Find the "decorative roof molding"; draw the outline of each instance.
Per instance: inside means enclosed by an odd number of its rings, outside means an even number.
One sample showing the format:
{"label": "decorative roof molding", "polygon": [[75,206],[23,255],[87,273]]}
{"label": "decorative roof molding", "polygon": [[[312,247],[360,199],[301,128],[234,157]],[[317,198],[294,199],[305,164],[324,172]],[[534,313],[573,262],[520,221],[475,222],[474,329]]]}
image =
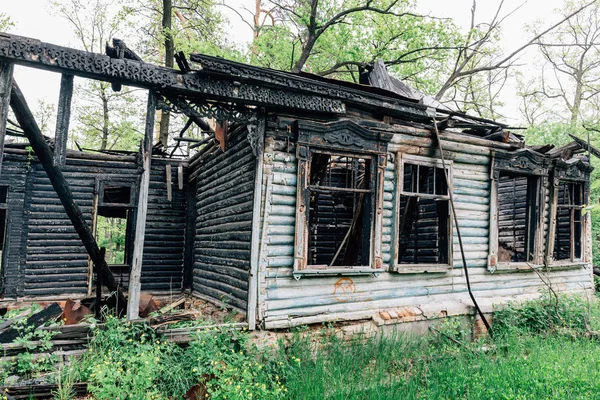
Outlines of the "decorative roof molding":
{"label": "decorative roof molding", "polygon": [[494,163],[493,167],[494,171],[494,178],[498,179],[500,171],[507,172],[513,172],[518,174],[531,175],[543,175],[547,174],[551,162],[546,158],[527,148],[526,148],[513,152],[496,151],[494,155]]}
{"label": "decorative roof molding", "polygon": [[300,120],[297,123],[299,143],[315,146],[329,147],[349,151],[361,151],[380,152],[387,148],[387,144],[391,139],[394,134],[369,130],[349,120],[342,120],[331,123],[319,123],[310,121]]}
{"label": "decorative roof molding", "polygon": [[557,180],[579,181],[584,182],[588,182],[590,173],[593,169],[589,163],[580,158],[574,158],[567,161],[559,159],[554,160],[553,164],[554,166],[554,172],[555,184],[558,184]]}

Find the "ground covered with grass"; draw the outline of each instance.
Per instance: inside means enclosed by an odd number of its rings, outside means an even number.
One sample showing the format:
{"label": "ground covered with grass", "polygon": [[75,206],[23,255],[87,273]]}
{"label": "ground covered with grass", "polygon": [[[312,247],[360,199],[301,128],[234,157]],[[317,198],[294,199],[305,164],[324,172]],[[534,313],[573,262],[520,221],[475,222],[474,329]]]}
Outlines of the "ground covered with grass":
{"label": "ground covered with grass", "polygon": [[192,392],[199,398],[222,399],[548,399],[587,399],[600,397],[600,303],[576,297],[547,297],[534,302],[510,306],[495,314],[491,338],[470,341],[470,332],[456,320],[446,319],[427,337],[392,336],[364,338],[349,341],[338,338],[334,327],[323,327],[318,334],[308,334],[308,329],[298,329],[284,342],[273,348],[256,348],[249,332],[213,329],[193,332],[193,340],[186,347],[167,342],[147,326],[130,324],[115,318],[108,318],[104,326],[96,330],[88,353],[69,364],[54,366],[53,379],[60,384],[55,398],[64,399],[74,398],[71,385],[75,382],[87,382],[91,397],[99,399],[169,399],[190,398]]}

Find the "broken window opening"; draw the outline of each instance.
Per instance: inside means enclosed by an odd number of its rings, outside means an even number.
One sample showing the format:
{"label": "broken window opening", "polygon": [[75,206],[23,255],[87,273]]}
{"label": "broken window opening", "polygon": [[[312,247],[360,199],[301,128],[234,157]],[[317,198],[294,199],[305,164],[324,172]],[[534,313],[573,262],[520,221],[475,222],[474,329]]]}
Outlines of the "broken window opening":
{"label": "broken window opening", "polygon": [[114,186],[104,185],[102,192],[102,203],[107,204],[122,204],[127,205],[131,203],[131,186]]}
{"label": "broken window opening", "polygon": [[96,232],[95,236],[99,247],[106,247],[106,253],[105,258],[108,265],[129,265],[131,261],[130,256],[131,240],[130,240],[132,225],[131,210],[119,207],[108,207],[102,206],[97,208]]}
{"label": "broken window opening", "polygon": [[497,182],[498,226],[498,262],[532,262],[535,258],[535,238],[537,231],[539,215],[539,192],[538,187],[539,181],[538,177],[501,172]]}
{"label": "broken window opening", "polygon": [[553,259],[557,261],[567,260],[574,261],[582,258],[582,236],[583,224],[582,211],[584,207],[583,200],[583,185],[580,183],[573,183],[560,181],[557,188],[558,193],[556,211],[556,224],[554,242]]}
{"label": "broken window opening", "polygon": [[356,156],[339,155],[320,153],[313,153],[309,169],[309,184],[306,189],[308,197],[308,264],[312,266],[323,266],[327,267],[338,266],[370,266],[370,260],[373,214],[373,192],[372,187],[373,163],[371,158]]}
{"label": "broken window opening", "polygon": [[401,186],[399,199],[397,264],[439,264],[446,265],[450,263],[451,240],[451,230],[448,186],[443,168],[436,165],[436,160],[431,162],[423,163],[404,162],[402,167]]}

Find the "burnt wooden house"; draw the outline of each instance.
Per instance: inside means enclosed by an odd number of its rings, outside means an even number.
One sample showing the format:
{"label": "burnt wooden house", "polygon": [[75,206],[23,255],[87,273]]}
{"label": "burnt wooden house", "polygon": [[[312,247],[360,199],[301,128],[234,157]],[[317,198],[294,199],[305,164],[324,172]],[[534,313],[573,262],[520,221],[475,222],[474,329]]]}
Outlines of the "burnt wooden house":
{"label": "burnt wooden house", "polygon": [[[202,55],[178,56],[179,71],[147,64],[117,46],[108,55],[94,54],[0,33],[0,133],[6,132],[6,114],[9,102],[34,152],[5,145],[0,175],[0,223],[2,227],[2,292],[5,299],[84,296],[93,291],[93,282],[102,281],[109,289],[128,285],[130,300],[142,290],[157,293],[189,291],[192,296],[233,307],[247,314],[249,325],[272,329],[317,322],[366,319],[381,315],[400,322],[473,312],[473,297],[485,308],[504,301],[535,296],[550,282],[557,291],[592,291],[590,216],[582,210],[589,202],[590,153],[598,152],[576,137],[568,146],[528,146],[504,124],[450,111],[389,76],[380,63],[364,71],[358,84],[260,68]],[[72,75],[145,88],[149,91],[145,141],[138,155],[117,156],[66,150]],[[13,63],[64,74],[59,117],[53,148],[43,140],[11,75]],[[166,108],[200,124],[206,117],[217,121],[215,132],[198,152],[185,161],[151,154],[155,109]],[[127,216],[128,237],[123,266],[108,266],[91,234],[98,215]]]}

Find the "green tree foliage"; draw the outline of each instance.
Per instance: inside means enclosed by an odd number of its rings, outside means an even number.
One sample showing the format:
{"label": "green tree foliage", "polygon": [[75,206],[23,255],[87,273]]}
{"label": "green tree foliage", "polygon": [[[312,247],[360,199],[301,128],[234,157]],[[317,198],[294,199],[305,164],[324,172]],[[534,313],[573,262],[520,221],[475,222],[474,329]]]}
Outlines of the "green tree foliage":
{"label": "green tree foliage", "polygon": [[359,69],[380,58],[401,78],[411,80],[417,87],[430,92],[439,85],[439,77],[434,71],[439,71],[442,64],[446,62],[450,49],[457,45],[460,37],[454,24],[448,20],[442,20],[416,14],[414,2],[406,0],[383,0],[367,1],[349,0],[341,2],[333,1],[297,0],[274,2],[275,8],[268,11],[272,21],[271,25],[263,25],[252,44],[251,62],[272,68],[296,71],[301,70],[335,78],[357,81]]}
{"label": "green tree foliage", "polygon": [[125,264],[125,248],[127,223],[127,219],[121,218],[109,218],[98,215],[96,225],[96,237],[99,247],[106,247],[106,255],[105,257],[108,264]]}
{"label": "green tree foliage", "polygon": [[[107,150],[137,150],[141,137],[140,128],[143,124],[143,107],[140,99],[136,92],[125,86],[120,92],[113,91],[109,83],[89,80],[77,83],[74,92],[74,116],[70,136],[71,148],[75,142],[84,148]],[[113,38],[132,38],[134,27],[133,9],[128,0],[93,0],[89,1],[73,0],[53,1],[54,12],[65,19],[71,26],[78,41],[77,45],[87,51],[103,53],[106,44]]]}
{"label": "green tree foliage", "polygon": [[8,31],[14,24],[9,16],[4,13],[0,12],[0,31]]}
{"label": "green tree foliage", "polygon": [[[595,1],[591,5],[567,20],[564,24],[537,41],[541,59],[539,66],[540,75],[528,81],[521,82],[521,93],[524,103],[540,104],[536,106],[522,107],[528,121],[533,122],[537,114],[544,113],[553,119],[568,120],[571,126],[575,127],[579,122],[596,124],[600,123],[600,40],[600,2]],[[581,6],[580,2],[568,0],[556,14],[565,15],[571,14]],[[532,30],[538,30],[539,22]]]}

